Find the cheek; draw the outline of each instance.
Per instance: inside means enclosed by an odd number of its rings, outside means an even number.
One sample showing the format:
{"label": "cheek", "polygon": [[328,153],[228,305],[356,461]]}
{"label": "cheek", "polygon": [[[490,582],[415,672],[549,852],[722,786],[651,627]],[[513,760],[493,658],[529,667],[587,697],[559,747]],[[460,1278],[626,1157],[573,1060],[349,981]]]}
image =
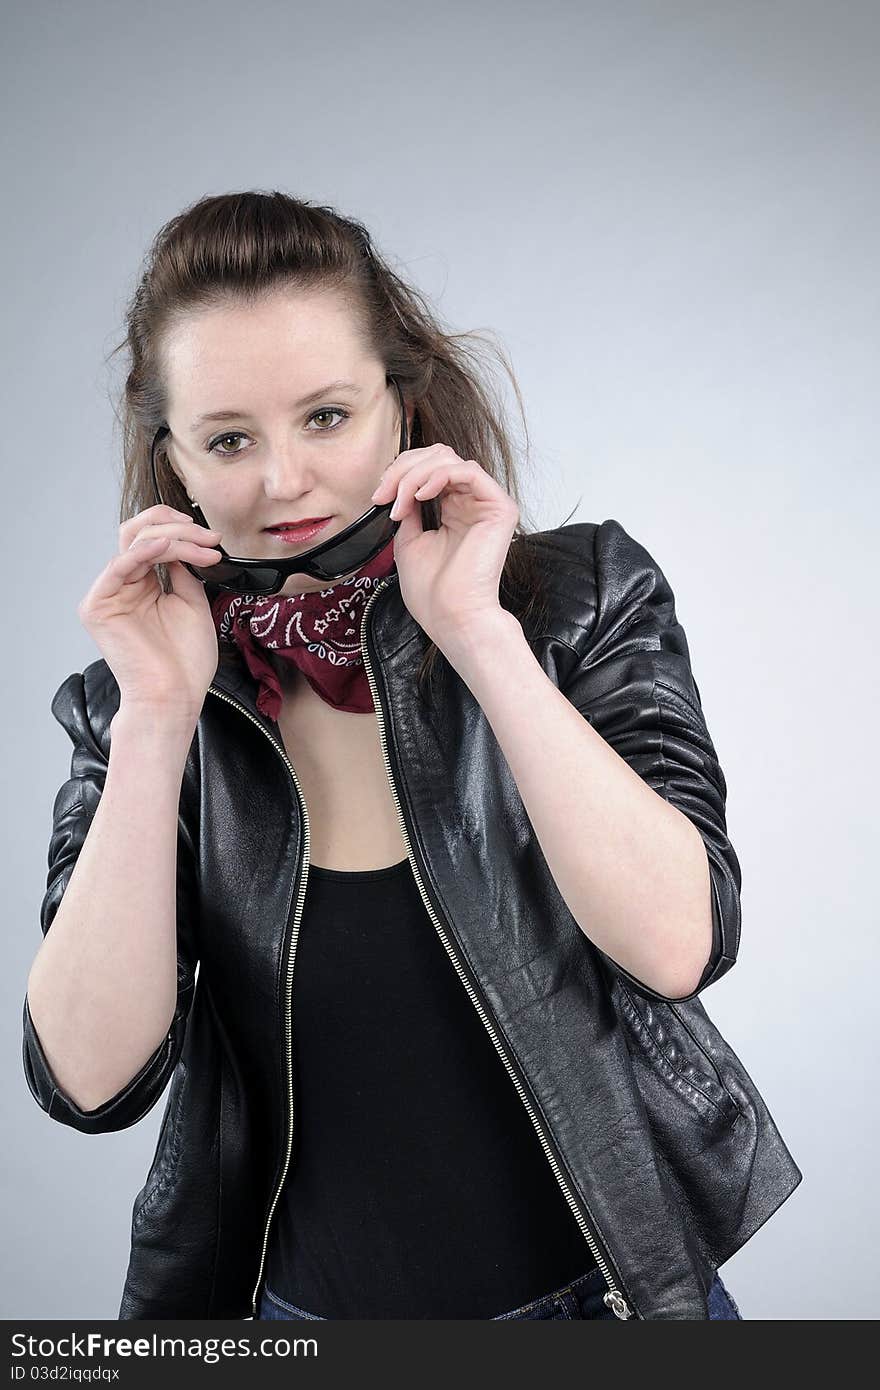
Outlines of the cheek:
{"label": "cheek", "polygon": [[236,484],[228,479],[205,480],[200,493],[194,494],[202,501],[211,506],[213,513],[231,523],[237,518],[244,519],[253,508],[256,500],[256,489],[242,478]]}
{"label": "cheek", "polygon": [[377,459],[384,456],[373,441],[360,441],[356,443],[352,440],[346,448],[340,448],[331,462],[328,458],[328,474],[341,484],[351,483],[356,487],[360,487],[377,472]]}
{"label": "cheek", "polygon": [[208,526],[220,531],[224,547],[231,553],[243,553],[243,548],[254,549],[248,543],[253,533],[253,519],[263,514],[253,497],[243,489],[231,487],[225,480],[219,485],[215,480],[212,487],[205,481],[200,488],[194,484],[192,491]]}

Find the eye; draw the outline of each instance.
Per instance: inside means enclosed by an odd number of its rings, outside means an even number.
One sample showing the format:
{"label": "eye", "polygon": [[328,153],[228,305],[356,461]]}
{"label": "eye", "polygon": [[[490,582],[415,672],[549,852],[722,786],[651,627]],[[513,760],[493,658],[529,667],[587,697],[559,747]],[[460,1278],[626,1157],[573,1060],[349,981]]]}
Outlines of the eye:
{"label": "eye", "polygon": [[[344,419],[349,418],[349,413],[338,408],[322,408],[312,414],[309,418],[310,421],[321,416],[339,415]],[[339,424],[328,427],[330,428],[310,432],[330,432],[338,428]]]}
{"label": "eye", "polygon": [[[215,438],[208,446],[208,452],[215,452],[217,444],[226,440],[246,437],[238,432],[230,432]],[[225,450],[219,450],[220,456],[232,456]],[[237,449],[231,452],[234,454],[242,451]]]}
{"label": "eye", "polygon": [[[241,449],[228,450],[224,449],[217,450],[217,445],[225,441],[248,437],[240,432],[228,432],[214,438],[207,447],[209,452],[216,453],[220,456],[231,457],[245,451]],[[328,433],[338,429],[342,421],[349,418],[349,412],[338,408],[323,408],[316,411],[309,417],[309,421],[322,417],[337,415],[341,417],[337,424],[308,432]]]}

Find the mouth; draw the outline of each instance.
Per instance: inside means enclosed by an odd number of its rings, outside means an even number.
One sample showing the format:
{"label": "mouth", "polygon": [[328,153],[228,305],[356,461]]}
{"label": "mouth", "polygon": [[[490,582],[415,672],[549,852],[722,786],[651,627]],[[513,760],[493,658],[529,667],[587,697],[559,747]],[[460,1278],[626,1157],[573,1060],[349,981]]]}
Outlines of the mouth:
{"label": "mouth", "polygon": [[264,528],[264,534],[277,537],[286,544],[294,544],[309,540],[320,532],[333,518],[328,516],[323,518],[311,518],[298,523],[282,523],[274,527]]}

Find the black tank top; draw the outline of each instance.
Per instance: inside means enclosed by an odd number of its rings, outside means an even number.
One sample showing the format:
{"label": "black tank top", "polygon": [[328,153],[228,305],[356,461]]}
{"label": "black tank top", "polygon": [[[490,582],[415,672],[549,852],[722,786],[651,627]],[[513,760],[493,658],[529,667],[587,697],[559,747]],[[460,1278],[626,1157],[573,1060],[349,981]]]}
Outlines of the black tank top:
{"label": "black tank top", "polygon": [[386,868],[348,872],[310,865],[293,971],[294,1143],[286,1179],[272,1222],[264,1283],[284,1300],[325,1318],[492,1318],[567,1284],[596,1263],[549,1164],[527,1111],[425,908],[408,860]]}

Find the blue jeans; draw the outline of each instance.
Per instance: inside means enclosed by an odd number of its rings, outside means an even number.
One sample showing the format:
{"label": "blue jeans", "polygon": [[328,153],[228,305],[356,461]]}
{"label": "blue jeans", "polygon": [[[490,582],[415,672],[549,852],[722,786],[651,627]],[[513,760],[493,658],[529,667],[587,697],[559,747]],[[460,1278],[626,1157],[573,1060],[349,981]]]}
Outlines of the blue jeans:
{"label": "blue jeans", "polygon": [[[596,1267],[560,1289],[542,1296],[509,1312],[498,1315],[491,1320],[518,1319],[616,1319],[614,1311],[603,1303],[603,1295],[608,1287],[600,1270]],[[264,1286],[259,1309],[259,1320],[328,1320],[320,1315],[311,1313],[284,1300]],[[709,1316],[711,1320],[728,1320],[741,1319],[742,1315],[716,1272],[708,1294]]]}

